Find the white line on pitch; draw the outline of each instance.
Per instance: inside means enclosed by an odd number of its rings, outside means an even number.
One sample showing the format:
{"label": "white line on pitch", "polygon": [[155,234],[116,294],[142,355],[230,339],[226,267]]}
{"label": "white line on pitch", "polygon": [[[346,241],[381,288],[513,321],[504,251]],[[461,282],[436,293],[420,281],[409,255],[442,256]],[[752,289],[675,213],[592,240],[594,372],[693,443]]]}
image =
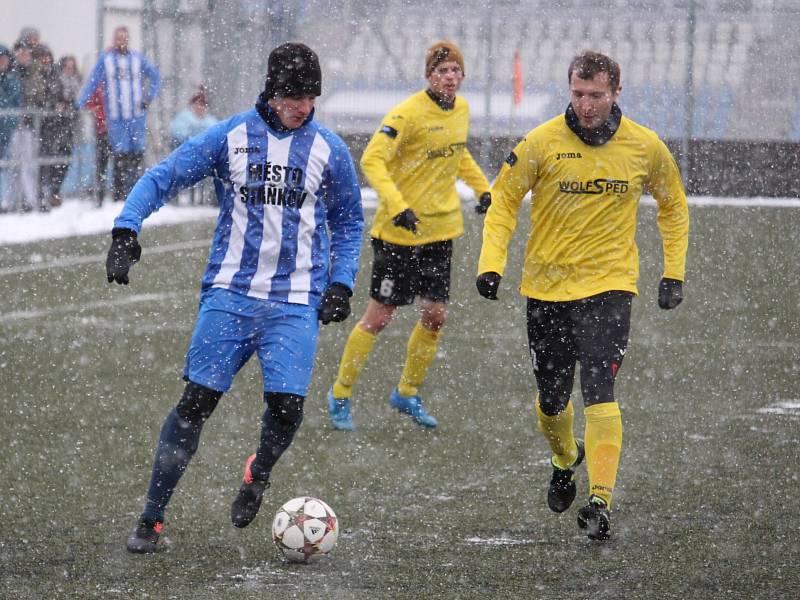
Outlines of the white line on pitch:
{"label": "white line on pitch", "polygon": [[89,309],[99,309],[148,302],[160,302],[185,296],[189,292],[169,292],[171,293],[147,294],[140,294],[121,298],[114,300],[106,300],[81,304],[63,305],[55,307],[22,311],[16,311],[8,313],[0,314],[0,323],[13,322],[18,320],[33,319],[63,314],[77,313]]}
{"label": "white line on pitch", "polygon": [[[94,255],[72,256],[56,259],[52,261],[39,263],[35,263],[4,268],[0,268],[0,277],[42,270],[85,264],[96,263],[99,265],[104,265],[106,258],[106,254],[98,254]],[[211,240],[203,240],[148,247],[145,251],[147,255],[161,254],[178,250],[191,249],[205,247],[209,246]]]}

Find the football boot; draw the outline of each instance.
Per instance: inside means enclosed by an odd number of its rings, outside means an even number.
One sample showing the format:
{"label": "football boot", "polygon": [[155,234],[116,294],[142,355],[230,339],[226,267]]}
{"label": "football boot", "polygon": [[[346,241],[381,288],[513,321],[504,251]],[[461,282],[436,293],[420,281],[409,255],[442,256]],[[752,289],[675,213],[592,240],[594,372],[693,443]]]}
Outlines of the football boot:
{"label": "football boot", "polygon": [[163,522],[141,517],[127,541],[127,550],[132,553],[143,554],[159,552],[165,549],[165,544],[158,544],[161,532],[163,528]]}
{"label": "football boot", "polygon": [[577,520],[579,528],[585,532],[589,539],[601,541],[609,539],[610,535],[610,526],[609,511],[606,502],[595,495],[591,495],[587,505],[579,510]]}
{"label": "football boot", "polygon": [[354,431],[354,425],[351,414],[351,400],[348,398],[337,398],[333,396],[333,389],[331,388],[328,393],[327,397],[329,416],[334,429],[345,431]]}
{"label": "football boot", "polygon": [[416,395],[412,396],[402,396],[396,388],[391,394],[389,401],[391,407],[411,417],[413,421],[419,425],[429,428],[434,428],[438,426],[438,421],[426,411],[422,405],[422,401],[420,397]]}
{"label": "football boot", "polygon": [[551,459],[551,464],[553,468],[553,472],[549,486],[547,498],[549,508],[556,513],[561,513],[568,509],[576,498],[575,468],[583,462],[585,456],[584,443],[580,440],[576,440],[577,450],[578,454],[576,459],[570,467],[566,469],[562,469],[556,466]]}
{"label": "football boot", "polygon": [[231,506],[231,520],[234,526],[238,528],[243,528],[248,526],[256,516],[260,508],[265,490],[270,485],[268,480],[255,480],[251,471],[251,464],[257,455],[254,454],[247,458],[245,469],[243,482],[240,487],[238,494]]}

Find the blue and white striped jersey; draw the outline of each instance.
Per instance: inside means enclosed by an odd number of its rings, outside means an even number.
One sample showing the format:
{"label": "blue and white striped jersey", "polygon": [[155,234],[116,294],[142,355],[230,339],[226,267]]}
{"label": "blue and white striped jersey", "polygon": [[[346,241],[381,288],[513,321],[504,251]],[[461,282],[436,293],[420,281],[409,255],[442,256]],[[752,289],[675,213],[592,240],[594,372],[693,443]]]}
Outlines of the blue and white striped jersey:
{"label": "blue and white striped jersey", "polygon": [[338,136],[315,122],[312,114],[299,129],[279,131],[267,124],[255,108],[229,118],[186,142],[146,173],[135,185],[114,224],[114,228],[127,228],[139,233],[143,220],[183,189],[210,175],[214,176],[220,210],[202,288],[219,287],[256,298],[319,306],[322,294],[331,281],[339,282],[353,289],[357,270],[364,224],[360,192],[353,161],[345,144]]}
{"label": "blue and white striped jersey", "polygon": [[[106,111],[106,118],[110,121],[125,121],[144,116],[145,112],[142,106],[143,101],[150,103],[155,97],[160,87],[160,76],[158,71],[140,52],[132,51],[123,54],[112,49],[102,53],[93,69],[77,103],[82,109],[101,81],[105,81],[104,96],[104,104]],[[145,79],[149,80],[146,94],[145,92]]]}

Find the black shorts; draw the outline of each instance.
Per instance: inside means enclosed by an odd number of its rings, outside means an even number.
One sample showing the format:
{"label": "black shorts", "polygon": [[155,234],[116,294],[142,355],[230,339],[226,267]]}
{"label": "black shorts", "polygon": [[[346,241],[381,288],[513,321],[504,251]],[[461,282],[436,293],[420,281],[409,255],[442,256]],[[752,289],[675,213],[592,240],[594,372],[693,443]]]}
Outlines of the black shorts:
{"label": "black shorts", "polygon": [[447,302],[449,297],[452,251],[452,240],[437,242],[416,246],[405,246],[389,243],[373,237],[372,244],[374,255],[370,292],[370,296],[381,304],[393,306],[400,306],[412,304],[416,296],[435,302]]}
{"label": "black shorts", "polygon": [[528,298],[527,321],[529,348],[540,397],[540,405],[544,413],[551,415],[559,413],[566,407],[573,385],[576,362],[580,362],[581,390],[585,406],[614,401],[613,389],[614,381],[627,348],[630,322],[632,293],[623,291],[609,291],[585,299],[563,302],[547,302]]}

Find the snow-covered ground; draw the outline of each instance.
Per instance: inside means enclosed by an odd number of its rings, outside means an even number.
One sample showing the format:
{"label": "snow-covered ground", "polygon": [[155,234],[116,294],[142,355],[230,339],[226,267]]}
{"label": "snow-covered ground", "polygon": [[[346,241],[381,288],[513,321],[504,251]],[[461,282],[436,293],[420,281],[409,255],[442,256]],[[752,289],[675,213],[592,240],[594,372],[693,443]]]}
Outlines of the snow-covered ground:
{"label": "snow-covered ground", "polygon": [[[35,241],[110,232],[115,218],[122,209],[122,204],[107,202],[99,209],[95,207],[93,199],[66,199],[62,205],[45,213],[13,213],[0,215],[0,245],[20,244]],[[144,228],[201,220],[215,221],[218,212],[217,206],[193,206],[173,201],[146,219]],[[364,207],[374,206],[376,197],[372,189],[366,189],[362,191]]]}
{"label": "snow-covered ground", "polygon": [[[95,207],[93,200],[76,200],[65,201],[61,206],[44,213],[5,214],[0,217],[0,244],[4,245],[17,244],[48,239],[55,239],[106,232],[110,232],[115,218],[120,212],[122,205],[117,203],[106,203],[99,209]],[[149,227],[198,220],[213,220],[217,212],[216,207],[180,206],[169,204],[148,219],[145,225]]]}
{"label": "snow-covered ground", "polygon": [[[0,215],[0,245],[18,244],[42,240],[110,232],[115,218],[123,207],[119,204],[107,202],[99,210],[90,199],[68,199],[61,206],[46,213],[8,214]],[[212,206],[191,206],[174,202],[168,204],[145,221],[144,227],[149,227],[201,220],[213,221],[218,213],[217,208]],[[800,208],[800,198],[724,198],[703,196],[689,198],[689,205],[697,207],[706,207],[710,206]],[[366,188],[361,191],[364,205],[367,209],[375,207],[376,195],[372,189]],[[470,189],[459,182],[459,193],[465,202],[472,202],[474,197]],[[652,198],[644,197],[643,202],[652,203]]]}

